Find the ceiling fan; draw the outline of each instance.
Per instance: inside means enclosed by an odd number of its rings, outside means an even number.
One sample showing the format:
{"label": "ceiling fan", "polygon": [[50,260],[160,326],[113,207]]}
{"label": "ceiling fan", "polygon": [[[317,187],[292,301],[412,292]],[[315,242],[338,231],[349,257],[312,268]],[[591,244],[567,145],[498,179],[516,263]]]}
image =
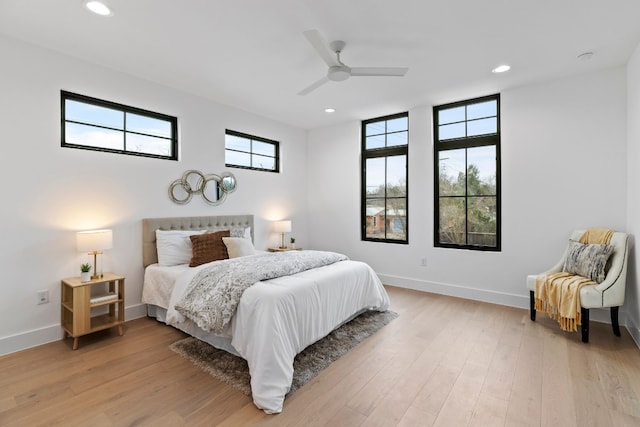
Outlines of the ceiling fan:
{"label": "ceiling fan", "polygon": [[328,44],[318,30],[308,30],[303,33],[307,39],[328,66],[327,75],[299,92],[298,95],[305,95],[316,89],[322,85],[330,81],[343,81],[352,76],[393,76],[400,77],[405,75],[408,70],[406,67],[350,67],[344,64],[340,59],[340,55],[346,44],[344,41],[334,41]]}

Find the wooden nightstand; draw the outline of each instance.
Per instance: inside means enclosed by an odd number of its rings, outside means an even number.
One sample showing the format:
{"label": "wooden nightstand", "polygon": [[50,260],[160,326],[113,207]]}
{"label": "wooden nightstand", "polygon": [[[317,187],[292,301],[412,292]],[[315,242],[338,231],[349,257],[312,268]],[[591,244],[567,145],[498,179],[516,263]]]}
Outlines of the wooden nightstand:
{"label": "wooden nightstand", "polygon": [[[61,324],[65,332],[65,337],[74,337],[73,350],[78,349],[79,337],[97,331],[118,326],[119,335],[123,335],[125,284],[125,278],[112,273],[105,273],[103,277],[86,282],[81,282],[79,276],[61,280]],[[92,309],[108,306],[108,313],[91,317]],[[100,285],[104,288],[108,287],[108,291],[92,296],[91,288]]]}
{"label": "wooden nightstand", "polygon": [[283,248],[277,247],[272,247],[267,249],[270,252],[282,252],[298,250],[302,250],[302,248],[295,248],[287,247]]}

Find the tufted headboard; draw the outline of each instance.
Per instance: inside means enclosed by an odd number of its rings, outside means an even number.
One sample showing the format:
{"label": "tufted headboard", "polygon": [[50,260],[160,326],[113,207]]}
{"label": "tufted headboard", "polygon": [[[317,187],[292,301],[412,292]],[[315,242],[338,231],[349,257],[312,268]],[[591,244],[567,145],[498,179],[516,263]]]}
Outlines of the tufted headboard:
{"label": "tufted headboard", "polygon": [[242,226],[251,228],[251,236],[252,242],[254,237],[254,215],[226,215],[224,216],[173,217],[163,218],[146,218],[142,220],[143,229],[142,233],[143,245],[143,261],[144,267],[157,262],[156,235],[155,230],[159,229],[164,230],[189,230],[220,229],[221,227]]}

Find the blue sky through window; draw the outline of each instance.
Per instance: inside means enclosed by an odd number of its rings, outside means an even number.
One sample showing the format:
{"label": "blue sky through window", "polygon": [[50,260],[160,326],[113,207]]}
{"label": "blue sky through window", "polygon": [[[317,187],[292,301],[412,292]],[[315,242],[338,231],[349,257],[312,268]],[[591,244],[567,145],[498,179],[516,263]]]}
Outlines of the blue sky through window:
{"label": "blue sky through window", "polygon": [[64,109],[64,134],[63,147],[67,144],[79,147],[86,147],[117,151],[123,153],[140,154],[178,159],[174,152],[177,147],[177,142],[175,138],[177,123],[177,119],[168,116],[93,98],[61,91]]}

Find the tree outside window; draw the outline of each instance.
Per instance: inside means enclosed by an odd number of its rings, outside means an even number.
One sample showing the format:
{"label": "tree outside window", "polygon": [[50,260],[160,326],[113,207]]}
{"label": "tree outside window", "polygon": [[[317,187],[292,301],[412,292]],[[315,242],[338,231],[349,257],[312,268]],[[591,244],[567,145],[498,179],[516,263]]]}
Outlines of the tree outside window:
{"label": "tree outside window", "polygon": [[500,171],[499,152],[500,144],[499,95],[486,97],[434,107],[435,162],[435,246],[484,250],[500,250]]}
{"label": "tree outside window", "polygon": [[408,196],[407,187],[408,165],[408,112],[369,120],[362,122],[362,151],[363,155],[362,166],[362,240],[396,243],[408,243],[408,221],[407,212]]}

